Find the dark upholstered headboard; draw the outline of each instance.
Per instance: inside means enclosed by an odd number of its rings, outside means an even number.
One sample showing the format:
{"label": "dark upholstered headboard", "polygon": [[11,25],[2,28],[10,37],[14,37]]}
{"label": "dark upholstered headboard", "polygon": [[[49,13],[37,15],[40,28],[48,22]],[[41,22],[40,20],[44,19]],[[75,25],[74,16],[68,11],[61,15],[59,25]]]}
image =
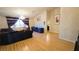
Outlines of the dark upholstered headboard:
{"label": "dark upholstered headboard", "polygon": [[[10,25],[11,26],[20,18],[14,17],[6,17],[7,19],[8,26],[10,29]],[[27,19],[23,20],[24,23],[28,25],[29,28],[29,18],[25,18]]]}

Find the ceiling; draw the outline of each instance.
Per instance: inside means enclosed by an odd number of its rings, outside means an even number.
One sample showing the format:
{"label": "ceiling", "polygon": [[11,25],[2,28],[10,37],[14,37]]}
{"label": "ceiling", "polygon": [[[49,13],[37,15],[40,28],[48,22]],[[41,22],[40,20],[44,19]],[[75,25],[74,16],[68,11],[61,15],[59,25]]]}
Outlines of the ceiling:
{"label": "ceiling", "polygon": [[0,7],[0,16],[6,16],[17,17],[21,16],[30,17],[37,15],[41,12],[48,9],[54,9],[51,7]]}

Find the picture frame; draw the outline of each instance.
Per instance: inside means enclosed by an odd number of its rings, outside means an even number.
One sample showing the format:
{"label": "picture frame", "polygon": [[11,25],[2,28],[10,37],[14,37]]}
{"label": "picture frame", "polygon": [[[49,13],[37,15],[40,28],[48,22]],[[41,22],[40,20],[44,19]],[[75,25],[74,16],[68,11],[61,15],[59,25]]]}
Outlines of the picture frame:
{"label": "picture frame", "polygon": [[55,23],[58,24],[60,23],[60,15],[56,15],[55,18]]}
{"label": "picture frame", "polygon": [[41,20],[41,16],[39,16],[41,15],[37,16],[37,21],[40,21]]}

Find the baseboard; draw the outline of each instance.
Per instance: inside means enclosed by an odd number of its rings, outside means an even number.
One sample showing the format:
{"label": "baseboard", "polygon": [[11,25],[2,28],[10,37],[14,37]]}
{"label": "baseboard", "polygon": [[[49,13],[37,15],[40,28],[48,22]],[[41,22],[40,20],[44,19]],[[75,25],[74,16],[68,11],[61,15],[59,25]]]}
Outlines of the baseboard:
{"label": "baseboard", "polygon": [[75,44],[75,41],[74,41],[67,39],[62,39],[60,40],[64,40]]}

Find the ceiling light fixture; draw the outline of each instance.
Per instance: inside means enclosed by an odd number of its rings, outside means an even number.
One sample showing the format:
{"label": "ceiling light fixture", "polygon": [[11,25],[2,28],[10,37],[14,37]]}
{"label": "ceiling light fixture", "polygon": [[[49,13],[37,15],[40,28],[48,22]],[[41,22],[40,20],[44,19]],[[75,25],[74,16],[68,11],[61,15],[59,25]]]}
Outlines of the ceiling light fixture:
{"label": "ceiling light fixture", "polygon": [[26,18],[24,16],[20,16],[19,19],[24,20]]}

